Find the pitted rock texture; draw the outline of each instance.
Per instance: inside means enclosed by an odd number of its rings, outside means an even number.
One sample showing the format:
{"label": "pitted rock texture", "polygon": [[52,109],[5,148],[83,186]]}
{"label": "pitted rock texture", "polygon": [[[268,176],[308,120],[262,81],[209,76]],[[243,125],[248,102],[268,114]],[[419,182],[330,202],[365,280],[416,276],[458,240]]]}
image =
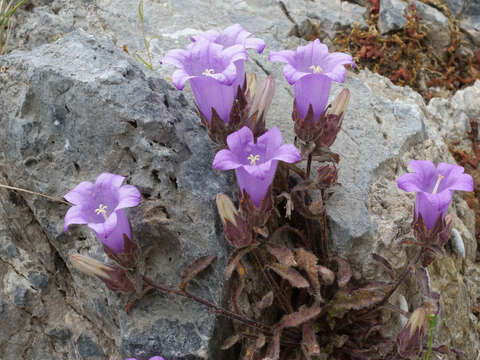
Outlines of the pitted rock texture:
{"label": "pitted rock texture", "polygon": [[[231,187],[224,174],[216,175],[211,168],[214,151],[191,108],[181,93],[175,91],[164,81],[155,77],[147,78],[135,63],[113,45],[109,39],[99,39],[79,29],[53,44],[40,47],[30,52],[14,52],[0,59],[0,65],[9,68],[0,81],[2,161],[2,182],[60,197],[81,181],[93,181],[102,172],[120,173],[141,190],[143,200],[140,206],[129,211],[133,232],[145,250],[146,274],[164,284],[176,287],[183,268],[201,255],[218,255],[212,268],[191,285],[193,291],[214,302],[220,302],[226,249],[216,212],[215,195]],[[63,233],[63,217],[68,207],[63,204],[20,193],[1,191],[2,227],[0,265],[2,312],[0,316],[0,351],[4,360],[17,359],[20,352],[30,359],[116,359],[134,356],[142,360],[160,353],[168,359],[196,359],[221,358],[214,352],[228,332],[228,328],[220,328],[222,336],[215,336],[215,316],[191,301],[153,292],[136,302],[128,315],[123,309],[127,299],[112,293],[96,279],[88,278],[72,268],[68,256],[79,253],[106,260],[100,244],[86,226],[75,226]]]}

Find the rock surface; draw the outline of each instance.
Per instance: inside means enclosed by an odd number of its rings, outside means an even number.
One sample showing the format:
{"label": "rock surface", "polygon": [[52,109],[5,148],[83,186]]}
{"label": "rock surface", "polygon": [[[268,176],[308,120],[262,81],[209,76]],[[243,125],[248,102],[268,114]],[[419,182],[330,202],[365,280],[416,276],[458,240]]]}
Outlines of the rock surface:
{"label": "rock surface", "polygon": [[[214,199],[216,194],[230,188],[226,178],[215,174],[211,167],[214,151],[185,98],[159,78],[147,78],[133,62],[107,39],[98,39],[79,29],[51,45],[46,45],[29,52],[15,52],[0,59],[0,65],[9,68],[0,81],[0,105],[2,109],[2,182],[48,194],[62,195],[81,181],[93,181],[103,171],[122,174],[140,189],[143,199],[140,207],[130,210],[133,231],[146,249],[146,266],[148,275],[172,287],[179,282],[182,269],[198,257],[207,254],[217,255],[215,266],[191,286],[198,293],[214,302],[220,302],[226,251],[225,242],[219,228]],[[128,316],[123,310],[126,299],[113,294],[97,281],[72,269],[68,257],[77,252],[103,260],[105,256],[99,243],[85,226],[63,232],[63,218],[68,206],[33,196],[10,194],[2,190],[2,225],[0,275],[4,287],[0,295],[5,309],[0,317],[0,347],[3,360],[17,359],[20,352],[32,359],[60,359],[62,353],[82,359],[116,359],[134,356],[141,360],[160,353],[168,359],[193,359],[220,358],[213,352],[229,331],[222,327],[222,336],[215,337],[215,316],[192,302],[156,293],[150,294],[136,303]]]}
{"label": "rock surface", "polygon": [[[176,92],[152,75],[147,76],[120,51],[124,44],[131,55],[144,54],[136,0],[62,1],[33,1],[22,13],[11,41],[14,46],[30,49],[54,40],[80,26],[92,34],[112,36],[115,46],[79,32],[44,48],[0,58],[0,66],[8,62],[8,75],[0,73],[0,105],[7,115],[0,120],[4,131],[0,136],[4,154],[1,181],[60,196],[80,180],[94,180],[100,171],[121,169],[131,183],[140,187],[145,198],[142,208],[131,211],[134,226],[150,249],[148,271],[156,278],[172,285],[178,280],[179,268],[211,249],[220,255],[213,270],[193,288],[210,299],[220,301],[225,241],[219,231],[212,198],[232,184],[208,170],[213,152],[191,109],[193,104],[188,91]],[[18,358],[18,352],[33,360],[50,358],[117,359],[127,355],[143,360],[159,352],[167,359],[222,358],[214,354],[225,334],[214,333],[214,319],[202,309],[184,301],[154,293],[141,300],[127,317],[121,310],[125,300],[110,293],[100,284],[69,270],[68,255],[77,251],[102,259],[101,249],[89,231],[79,227],[62,236],[62,219],[67,207],[34,197],[1,190],[0,194],[0,275],[4,285],[0,295],[0,348],[6,360]],[[341,155],[340,186],[328,205],[331,244],[369,278],[381,275],[368,259],[372,250],[388,258],[399,272],[413,255],[398,244],[400,240],[411,237],[410,224],[414,197],[398,190],[394,179],[406,172],[409,159],[453,162],[445,143],[456,137],[463,141],[468,117],[478,116],[480,83],[459,92],[451,99],[433,99],[427,107],[420,96],[410,89],[393,86],[389,80],[364,70],[358,74],[348,73],[346,84],[333,87],[336,94],[346,85],[353,94],[335,150]],[[293,141],[290,116],[293,90],[283,77],[281,64],[267,62],[268,52],[305,44],[304,39],[288,36],[296,27],[317,25],[325,42],[338,27],[350,27],[354,18],[361,22],[365,9],[350,2],[285,0],[283,11],[277,1],[195,1],[145,1],[145,32],[152,45],[154,69],[163,77],[171,76],[171,67],[160,66],[159,59],[170,49],[187,46],[190,36],[211,28],[220,29],[237,22],[267,42],[266,54],[260,55],[250,51],[247,70],[276,76],[276,93],[267,121],[280,127],[286,140]],[[464,243],[465,257],[450,251],[435,263],[430,272],[433,288],[443,294],[439,323],[435,331],[434,345],[448,344],[466,352],[466,360],[477,360],[480,344],[477,319],[471,310],[480,296],[480,266],[475,262],[474,216],[458,194],[451,209],[456,215],[455,226]],[[420,303],[411,279],[398,293],[405,295],[411,311]],[[474,0],[466,1],[462,24],[477,24]],[[458,0],[446,1],[454,7]],[[343,8],[348,16],[337,13]]]}
{"label": "rock surface", "polygon": [[380,6],[378,24],[378,28],[381,34],[385,34],[393,31],[397,31],[403,28],[406,23],[406,19],[403,15],[408,6],[408,4],[402,0],[380,0]]}

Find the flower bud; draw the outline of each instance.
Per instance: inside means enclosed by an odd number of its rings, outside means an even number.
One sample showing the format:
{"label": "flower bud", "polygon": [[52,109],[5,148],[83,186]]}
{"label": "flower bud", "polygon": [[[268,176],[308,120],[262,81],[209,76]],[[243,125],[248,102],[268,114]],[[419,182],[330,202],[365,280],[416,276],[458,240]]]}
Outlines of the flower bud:
{"label": "flower bud", "polygon": [[135,290],[135,286],[129,278],[127,272],[117,265],[108,265],[100,262],[89,257],[77,254],[70,256],[70,260],[73,266],[80,271],[90,276],[94,276],[103,281],[110,290],[126,293],[129,293]]}
{"label": "flower bud", "polygon": [[319,187],[319,188],[323,189],[328,188],[334,184],[336,183],[338,176],[338,171],[335,165],[324,165],[318,169],[316,178],[316,182]]}
{"label": "flower bud", "polygon": [[229,197],[224,194],[218,194],[216,200],[219,213],[223,223],[225,236],[232,246],[237,247],[241,247],[249,245],[253,241],[251,227],[248,226],[246,221],[240,216],[238,211]]}
{"label": "flower bud", "polygon": [[248,73],[246,76],[246,93],[248,94],[249,98],[250,99],[254,98],[256,92],[257,82],[256,74],[254,73]]}
{"label": "flower bud", "polygon": [[335,99],[330,108],[328,108],[327,113],[328,114],[336,115],[339,116],[343,116],[344,113],[349,103],[350,97],[350,93],[349,89],[345,88],[340,93]]}
{"label": "flower bud", "polygon": [[249,118],[255,114],[258,122],[264,122],[264,118],[266,113],[271,105],[275,90],[275,85],[274,78],[269,75],[264,80],[260,85],[255,94],[251,108],[249,114]]}

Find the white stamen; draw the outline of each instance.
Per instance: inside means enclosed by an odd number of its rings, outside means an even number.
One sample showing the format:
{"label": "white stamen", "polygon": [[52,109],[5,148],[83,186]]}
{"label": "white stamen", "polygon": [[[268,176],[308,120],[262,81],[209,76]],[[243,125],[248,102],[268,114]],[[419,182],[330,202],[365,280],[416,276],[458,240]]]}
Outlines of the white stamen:
{"label": "white stamen", "polygon": [[323,72],[323,70],[320,65],[312,65],[308,68],[311,69],[313,73],[319,73]]}
{"label": "white stamen", "polygon": [[441,181],[444,177],[445,176],[439,175],[438,174],[438,178],[434,188],[432,192],[432,194],[436,194],[438,190],[439,185]]}
{"label": "white stamen", "polygon": [[204,75],[209,76],[213,76],[214,72],[214,69],[207,69],[201,74]]}
{"label": "white stamen", "polygon": [[98,215],[103,215],[104,218],[107,219],[107,206],[102,204],[101,203],[97,209],[95,209],[95,213]]}
{"label": "white stamen", "polygon": [[259,161],[260,159],[260,155],[257,154],[257,155],[250,154],[248,158],[246,158],[250,161],[250,165],[256,165],[256,161]]}

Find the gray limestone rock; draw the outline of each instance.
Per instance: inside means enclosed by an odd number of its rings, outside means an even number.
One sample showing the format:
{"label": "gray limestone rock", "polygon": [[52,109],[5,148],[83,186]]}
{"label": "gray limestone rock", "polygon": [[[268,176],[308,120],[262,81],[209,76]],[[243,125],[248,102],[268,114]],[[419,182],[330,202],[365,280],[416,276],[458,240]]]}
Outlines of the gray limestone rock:
{"label": "gray limestone rock", "polygon": [[474,0],[470,0],[465,6],[462,15],[462,20],[460,24],[462,30],[468,34],[471,40],[477,47],[480,46],[480,2]]}
{"label": "gray limestone rock", "polygon": [[380,6],[378,22],[378,28],[381,34],[386,34],[393,31],[397,31],[403,28],[406,23],[406,19],[403,15],[408,6],[407,3],[402,0],[380,0]]}
{"label": "gray limestone rock", "polygon": [[[146,250],[146,268],[149,276],[169,286],[177,286],[183,268],[201,255],[217,255],[217,260],[209,271],[191,284],[192,291],[214,302],[221,302],[223,271],[227,249],[216,214],[215,197],[218,192],[229,191],[231,184],[225,174],[216,174],[210,166],[215,152],[191,107],[180,92],[174,91],[165,81],[153,76],[147,77],[141,69],[107,39],[92,36],[79,29],[53,44],[40,47],[30,52],[14,52],[0,59],[0,66],[8,67],[8,73],[1,73],[0,96],[3,159],[0,163],[4,180],[17,186],[60,197],[81,181],[93,181],[103,171],[121,174],[140,189],[143,199],[140,206],[129,211],[134,235]],[[32,359],[61,359],[61,351],[81,359],[115,359],[135,356],[141,360],[160,353],[168,359],[195,359],[220,358],[218,345],[228,333],[228,328],[219,326],[220,336],[213,336],[216,324],[215,316],[191,301],[153,292],[137,302],[128,315],[123,309],[126,299],[111,292],[97,280],[86,277],[71,268],[68,256],[79,252],[104,261],[105,257],[98,241],[85,226],[73,226],[67,233],[63,233],[63,218],[68,206],[29,195],[15,193],[14,200],[23,206],[12,206],[8,193],[2,189],[0,207],[7,215],[1,219],[18,219],[18,223],[6,221],[1,238],[0,280],[4,282],[2,297],[7,296],[7,317],[0,320],[4,324],[17,318],[7,332],[0,330],[0,349],[4,360],[16,359],[17,346]],[[9,341],[26,322],[34,328],[29,336],[40,341],[32,344],[27,336],[24,341]],[[36,245],[32,248],[17,242],[16,238],[30,221],[36,227],[22,237]],[[31,313],[42,312],[46,318],[46,329],[38,328]],[[58,304],[58,313],[51,313],[52,296]],[[78,324],[66,319],[79,317],[83,320]],[[43,346],[53,341],[58,347]],[[54,290],[60,282],[62,291]]]}

